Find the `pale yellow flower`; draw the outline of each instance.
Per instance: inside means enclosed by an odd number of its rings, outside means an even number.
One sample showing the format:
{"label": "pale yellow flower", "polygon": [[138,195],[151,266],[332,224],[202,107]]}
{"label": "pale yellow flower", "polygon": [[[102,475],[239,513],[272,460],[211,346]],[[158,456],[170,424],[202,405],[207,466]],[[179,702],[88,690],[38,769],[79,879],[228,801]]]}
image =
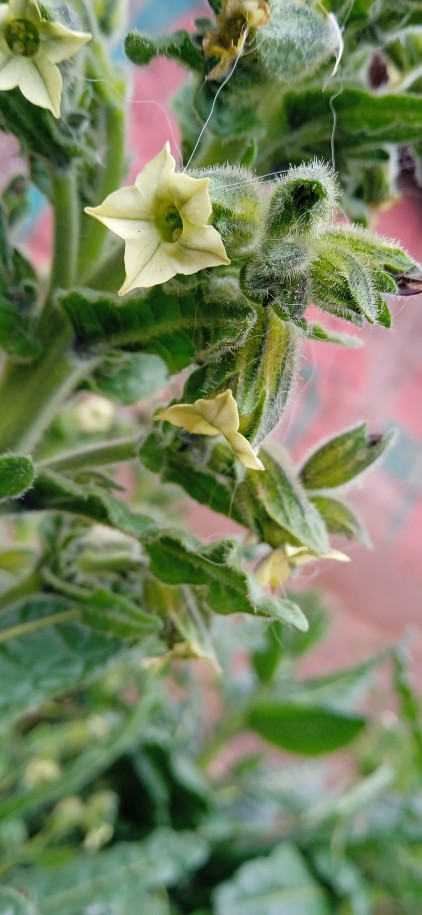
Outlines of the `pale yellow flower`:
{"label": "pale yellow flower", "polygon": [[239,420],[237,405],[230,389],[208,400],[199,399],[192,404],[178,404],[171,406],[154,418],[158,420],[165,420],[194,434],[215,436],[221,434],[225,437],[231,447],[236,458],[248,468],[258,470],[265,470],[264,466],[255,453],[247,439],[238,432]]}
{"label": "pale yellow flower", "polygon": [[170,152],[170,146],[167,142],[162,151],[148,163],[137,177],[134,186],[124,187],[108,196],[102,204],[95,208],[87,207],[84,212],[95,217],[125,241],[125,259],[126,279],[118,295],[123,295],[136,288],[149,287],[165,282],[178,273],[189,275],[202,269],[229,263],[220,234],[208,222],[212,212],[212,207],[208,191],[210,178],[196,179],[175,171],[175,161]]}
{"label": "pale yellow flower", "polygon": [[50,110],[56,118],[60,118],[60,108],[62,88],[62,77],[60,71],[56,65],[76,54],[91,38],[91,34],[71,31],[60,23],[48,20],[43,18],[36,0],[11,0],[7,5],[0,5],[0,90],[9,90],[18,87],[24,96],[34,105]]}
{"label": "pale yellow flower", "polygon": [[333,549],[329,549],[326,553],[319,555],[312,553],[305,547],[297,547],[287,543],[282,548],[275,550],[263,559],[256,570],[256,578],[263,587],[269,587],[273,590],[277,590],[292,574],[298,566],[322,559],[329,559],[346,562],[350,561],[349,557],[340,551]]}

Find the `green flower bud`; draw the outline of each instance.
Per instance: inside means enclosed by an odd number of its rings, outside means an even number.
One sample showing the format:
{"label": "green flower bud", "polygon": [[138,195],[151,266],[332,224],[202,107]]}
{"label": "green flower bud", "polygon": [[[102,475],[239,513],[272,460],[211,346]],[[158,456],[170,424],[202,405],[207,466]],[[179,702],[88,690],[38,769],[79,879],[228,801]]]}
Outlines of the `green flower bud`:
{"label": "green flower bud", "polygon": [[211,223],[220,234],[229,258],[244,257],[255,251],[262,233],[262,226],[264,202],[259,190],[259,183],[257,177],[252,172],[240,167],[219,166],[201,170],[191,173],[196,177],[210,177],[209,193],[212,205]]}
{"label": "green flower bud", "polygon": [[270,204],[267,222],[266,242],[271,244],[272,240],[287,234],[296,236],[307,235],[311,232],[319,232],[331,221],[332,211],[336,201],[336,187],[334,177],[330,169],[322,163],[316,161],[308,165],[304,165],[290,169],[286,176],[276,182]]}
{"label": "green flower bud", "polygon": [[319,8],[314,0],[271,0],[270,9],[270,21],[260,33],[256,51],[258,60],[278,81],[291,84],[312,75],[338,51],[339,39],[335,21]]}

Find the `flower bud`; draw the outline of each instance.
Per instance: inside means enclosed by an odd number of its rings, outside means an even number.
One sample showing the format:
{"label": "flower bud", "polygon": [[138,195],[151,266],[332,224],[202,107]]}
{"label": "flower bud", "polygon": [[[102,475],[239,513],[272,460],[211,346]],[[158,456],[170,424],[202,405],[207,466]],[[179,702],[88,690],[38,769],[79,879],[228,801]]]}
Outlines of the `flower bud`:
{"label": "flower bud", "polygon": [[229,259],[246,256],[254,251],[262,233],[263,200],[259,191],[259,181],[253,173],[241,167],[219,166],[208,169],[199,170],[192,174],[196,177],[210,177],[209,193],[212,205],[211,223],[220,234]]}
{"label": "flower bud", "polygon": [[332,16],[328,16],[316,3],[310,3],[303,0],[271,0],[269,22],[260,34],[256,49],[258,60],[277,81],[291,84],[310,76],[338,52],[339,41],[338,28]]}
{"label": "flower bud", "polygon": [[271,244],[272,240],[288,234],[296,236],[306,235],[311,232],[320,232],[331,219],[332,212],[336,199],[336,187],[334,177],[328,167],[316,161],[308,165],[304,165],[290,169],[286,176],[276,182],[272,196],[268,213],[266,243]]}

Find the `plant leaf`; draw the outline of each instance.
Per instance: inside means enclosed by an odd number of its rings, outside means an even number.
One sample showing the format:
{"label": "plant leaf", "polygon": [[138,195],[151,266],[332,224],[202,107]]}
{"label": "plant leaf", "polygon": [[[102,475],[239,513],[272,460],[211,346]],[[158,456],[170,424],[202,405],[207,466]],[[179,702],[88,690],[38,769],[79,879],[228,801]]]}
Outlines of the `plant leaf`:
{"label": "plant leaf", "polygon": [[246,726],[252,728],[262,737],[276,746],[294,753],[313,756],[331,752],[347,744],[359,734],[367,721],[362,715],[348,714],[317,705],[306,705],[295,701],[285,702],[274,700],[260,700],[251,704],[246,715]]}
{"label": "plant leaf", "polygon": [[61,296],[60,302],[73,327],[78,348],[95,348],[101,351],[117,349],[135,352],[154,353],[162,358],[170,373],[177,372],[194,362],[200,363],[205,360],[218,359],[229,349],[240,345],[257,318],[255,311],[230,281],[220,281],[209,292],[205,288],[198,298],[182,287],[179,295],[166,293],[162,287],[155,287],[153,292],[128,300],[124,305],[114,296],[89,290],[73,291]]}
{"label": "plant leaf", "polygon": [[391,442],[394,435],[394,431],[384,435],[368,435],[366,431],[366,424],[364,423],[331,439],[311,455],[304,464],[300,472],[300,478],[306,489],[316,490],[341,486],[357,476],[378,459]]}
{"label": "plant leaf", "polygon": [[24,455],[14,454],[0,455],[0,502],[5,499],[18,497],[23,495],[33,483],[35,475],[35,469],[32,460]]}
{"label": "plant leaf", "polygon": [[311,498],[312,502],[323,519],[329,533],[343,536],[349,539],[354,539],[366,546],[370,546],[371,543],[366,532],[362,526],[360,521],[347,505],[331,497],[318,495]]}
{"label": "plant leaf", "polygon": [[231,541],[221,541],[209,547],[204,548],[192,538],[171,532],[161,532],[145,541],[145,548],[151,560],[151,572],[161,581],[174,585],[187,584],[205,588],[206,601],[214,612],[225,615],[235,613],[248,613],[278,619],[303,631],[307,631],[307,621],[300,608],[289,599],[280,599],[266,595],[251,574],[242,570],[236,561],[236,544]]}
{"label": "plant leaf", "polygon": [[242,865],[230,880],[221,884],[213,894],[215,915],[275,915],[276,912],[284,915],[328,915],[329,909],[325,894],[308,869],[298,849],[289,843],[285,842],[275,846],[268,857],[257,858]]}
{"label": "plant leaf", "polygon": [[[131,915],[138,910],[153,913],[161,911],[148,906],[149,895],[156,890],[172,886],[201,865],[207,854],[207,846],[198,834],[185,831],[176,832],[163,828],[154,832],[142,842],[120,843],[98,854],[78,855],[66,864],[54,867],[38,867],[32,870],[15,871],[14,882],[25,887],[29,897],[37,900],[42,908],[43,915],[74,915],[92,907],[113,911],[113,915]],[[138,908],[144,900],[147,908]]]}

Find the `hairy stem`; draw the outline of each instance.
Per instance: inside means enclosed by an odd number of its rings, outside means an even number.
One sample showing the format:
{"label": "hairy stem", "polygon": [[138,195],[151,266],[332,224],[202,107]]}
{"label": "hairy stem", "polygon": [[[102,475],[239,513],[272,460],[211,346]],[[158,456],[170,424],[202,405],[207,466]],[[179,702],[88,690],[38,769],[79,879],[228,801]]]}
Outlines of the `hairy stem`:
{"label": "hairy stem", "polygon": [[126,439],[114,440],[98,445],[94,445],[85,449],[68,452],[60,456],[40,462],[38,466],[40,470],[51,470],[57,472],[73,471],[81,469],[102,466],[127,461],[136,458],[139,446],[139,437]]}

